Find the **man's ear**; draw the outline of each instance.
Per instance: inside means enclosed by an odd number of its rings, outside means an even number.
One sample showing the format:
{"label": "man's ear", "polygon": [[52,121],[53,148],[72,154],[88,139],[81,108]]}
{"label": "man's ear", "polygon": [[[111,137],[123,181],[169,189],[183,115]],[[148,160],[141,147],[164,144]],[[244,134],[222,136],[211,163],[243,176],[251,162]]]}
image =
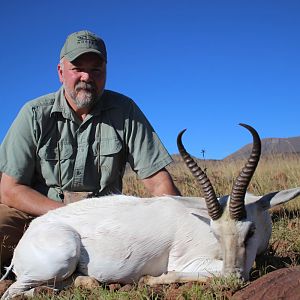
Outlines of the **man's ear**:
{"label": "man's ear", "polygon": [[60,82],[63,83],[63,75],[62,72],[63,74],[63,69],[60,63],[59,63],[57,67],[58,74]]}

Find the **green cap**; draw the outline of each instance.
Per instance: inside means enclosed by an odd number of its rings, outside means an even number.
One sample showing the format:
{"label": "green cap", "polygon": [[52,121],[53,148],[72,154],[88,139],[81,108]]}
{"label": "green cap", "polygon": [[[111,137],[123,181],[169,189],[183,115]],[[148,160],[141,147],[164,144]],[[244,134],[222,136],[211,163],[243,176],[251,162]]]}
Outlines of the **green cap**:
{"label": "green cap", "polygon": [[102,57],[107,62],[107,56],[106,47],[104,41],[99,37],[93,33],[86,30],[77,32],[73,33],[68,36],[62,49],[60,53],[60,59],[65,57],[71,62],[81,55],[85,53],[92,52],[97,54]]}

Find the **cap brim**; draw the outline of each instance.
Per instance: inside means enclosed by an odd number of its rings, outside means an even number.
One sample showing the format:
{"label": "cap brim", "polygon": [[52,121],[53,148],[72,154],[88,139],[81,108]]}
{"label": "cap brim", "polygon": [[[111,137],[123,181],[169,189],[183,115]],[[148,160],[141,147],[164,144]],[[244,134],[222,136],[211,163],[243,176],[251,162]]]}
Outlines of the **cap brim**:
{"label": "cap brim", "polygon": [[78,58],[80,56],[86,53],[95,53],[99,55],[100,57],[106,61],[105,56],[99,51],[95,49],[77,49],[68,53],[63,57],[65,57],[71,62]]}

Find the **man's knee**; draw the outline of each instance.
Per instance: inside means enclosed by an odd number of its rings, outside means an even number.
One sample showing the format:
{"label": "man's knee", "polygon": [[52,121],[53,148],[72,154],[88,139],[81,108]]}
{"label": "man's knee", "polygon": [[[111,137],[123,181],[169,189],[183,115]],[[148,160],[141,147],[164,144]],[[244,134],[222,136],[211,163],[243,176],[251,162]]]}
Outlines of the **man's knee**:
{"label": "man's knee", "polygon": [[32,219],[30,216],[25,213],[9,207],[3,204],[0,204],[0,261],[0,265],[4,265],[8,263],[12,256],[15,247],[21,238],[29,224]]}

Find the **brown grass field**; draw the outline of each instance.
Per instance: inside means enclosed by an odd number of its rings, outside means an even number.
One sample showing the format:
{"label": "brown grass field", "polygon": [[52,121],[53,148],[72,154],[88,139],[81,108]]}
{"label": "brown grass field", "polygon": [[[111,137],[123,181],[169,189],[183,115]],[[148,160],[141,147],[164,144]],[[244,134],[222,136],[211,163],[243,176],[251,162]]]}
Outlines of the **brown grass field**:
{"label": "brown grass field", "polygon": [[[161,286],[154,288],[131,286],[121,287],[117,285],[101,286],[92,290],[76,288],[70,288],[57,294],[45,293],[33,298],[38,299],[160,299],[230,299],[233,294],[247,284],[233,278],[212,278],[206,285],[192,284]],[[251,281],[277,269],[292,266],[300,265],[300,196],[286,204],[271,212],[273,223],[273,231],[268,250],[263,256],[258,259],[251,272]],[[275,156],[262,158],[248,188],[249,192],[260,195],[273,191],[300,186],[300,156],[294,155],[292,156]],[[199,160],[199,165],[205,170],[213,185],[218,196],[230,193],[232,183],[246,161],[215,161]],[[200,189],[196,181],[182,162],[180,158],[176,156],[173,164],[167,167],[183,196],[202,196]],[[127,171],[124,178],[124,194],[136,195],[143,197],[149,196],[146,191],[133,172]]]}

